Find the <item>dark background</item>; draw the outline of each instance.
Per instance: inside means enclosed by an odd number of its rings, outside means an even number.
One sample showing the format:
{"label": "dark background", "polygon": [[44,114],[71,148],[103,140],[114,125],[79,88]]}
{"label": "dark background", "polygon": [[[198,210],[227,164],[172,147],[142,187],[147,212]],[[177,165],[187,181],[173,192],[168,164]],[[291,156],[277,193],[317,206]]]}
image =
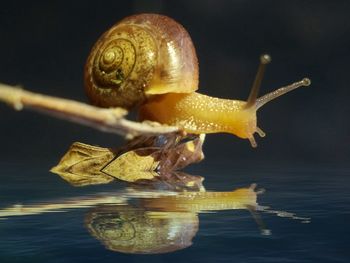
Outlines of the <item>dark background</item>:
{"label": "dark background", "polygon": [[[165,14],[180,22],[190,33],[196,48],[200,66],[200,92],[219,97],[238,99],[246,99],[255,75],[259,55],[265,52],[271,54],[273,62],[268,68],[261,92],[266,93],[281,86],[308,76],[312,81],[312,87],[297,90],[265,106],[258,114],[258,124],[267,134],[267,138],[257,138],[258,149],[251,148],[248,141],[230,135],[220,134],[208,136],[205,148],[207,159],[201,166],[222,165],[234,165],[239,162],[256,163],[315,164],[320,163],[331,166],[347,166],[350,159],[349,101],[350,1],[202,1],[167,1],[155,0],[151,1],[13,1],[0,4],[0,81],[9,84],[19,84],[30,90],[56,96],[86,101],[82,83],[83,67],[90,49],[99,36],[113,24],[126,16],[137,13],[150,12]],[[19,164],[28,161],[52,167],[73,142],[77,141],[104,146],[117,146],[122,144],[122,139],[114,135],[101,133],[92,129],[28,111],[16,112],[1,103],[0,108],[1,160]]]}

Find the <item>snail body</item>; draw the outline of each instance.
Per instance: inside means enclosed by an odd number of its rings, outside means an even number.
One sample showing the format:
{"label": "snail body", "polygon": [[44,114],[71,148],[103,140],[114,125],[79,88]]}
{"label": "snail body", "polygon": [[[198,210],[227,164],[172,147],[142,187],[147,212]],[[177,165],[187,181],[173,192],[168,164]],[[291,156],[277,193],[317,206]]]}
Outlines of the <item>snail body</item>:
{"label": "snail body", "polygon": [[260,98],[257,97],[266,64],[271,60],[267,54],[262,56],[258,72],[249,97],[247,101],[223,99],[211,97],[195,92],[198,88],[198,61],[192,41],[186,30],[178,23],[169,17],[153,14],[140,14],[123,19],[102,35],[93,48],[87,60],[85,68],[85,89],[92,104],[103,107],[122,107],[128,109],[138,106],[140,120],[149,120],[181,128],[186,132],[195,134],[208,133],[230,133],[242,138],[250,140],[252,146],[257,146],[254,137],[254,133],[264,136],[262,130],[257,127],[256,111],[267,102],[293,89],[311,84],[308,78],[274,91]]}
{"label": "snail body", "polygon": [[[254,125],[256,122],[256,116],[252,108],[244,109],[245,101],[223,99],[215,98],[195,92],[188,94],[177,94],[171,93],[163,95],[159,98],[156,98],[141,106],[140,111],[141,119],[155,120],[161,123],[182,127],[186,132],[195,134],[206,133],[214,133],[225,132],[234,134],[245,139],[247,134],[254,133]],[[251,132],[247,130],[252,129]],[[249,127],[243,127],[247,125]]]}

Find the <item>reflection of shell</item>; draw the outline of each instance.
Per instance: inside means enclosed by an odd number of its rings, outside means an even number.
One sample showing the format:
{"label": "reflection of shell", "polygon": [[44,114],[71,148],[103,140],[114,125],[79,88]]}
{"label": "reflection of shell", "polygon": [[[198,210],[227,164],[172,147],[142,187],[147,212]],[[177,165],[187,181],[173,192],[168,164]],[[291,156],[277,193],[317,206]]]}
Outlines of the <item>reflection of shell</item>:
{"label": "reflection of shell", "polygon": [[110,250],[126,253],[145,254],[153,254],[170,252],[185,248],[192,244],[192,239],[198,231],[198,218],[196,214],[192,213],[187,213],[151,212],[130,206],[103,206],[95,209],[89,212],[86,218],[86,226],[92,235],[98,239]]}

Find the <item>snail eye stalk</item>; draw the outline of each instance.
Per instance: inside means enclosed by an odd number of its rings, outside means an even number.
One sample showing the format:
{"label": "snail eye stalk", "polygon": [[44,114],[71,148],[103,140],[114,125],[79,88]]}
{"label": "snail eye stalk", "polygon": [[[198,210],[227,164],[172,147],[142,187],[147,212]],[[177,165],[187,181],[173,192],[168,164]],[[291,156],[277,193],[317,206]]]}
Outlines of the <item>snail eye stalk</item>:
{"label": "snail eye stalk", "polygon": [[306,87],[311,85],[311,80],[308,78],[301,79],[303,80],[291,84],[280,88],[261,97],[257,99],[256,104],[256,108],[257,110],[270,101],[275,99],[276,98],[281,96],[286,93],[303,86]]}
{"label": "snail eye stalk", "polygon": [[257,100],[258,95],[264,75],[266,67],[266,65],[270,63],[271,62],[271,58],[268,54],[264,54],[260,56],[260,63],[258,69],[252,88],[246,104],[246,108],[249,108],[255,105]]}
{"label": "snail eye stalk", "polygon": [[260,62],[256,76],[249,96],[245,107],[248,108],[255,106],[257,110],[270,101],[275,99],[293,90],[303,86],[307,86],[311,85],[311,81],[309,78],[305,78],[300,81],[291,84],[280,88],[263,96],[258,98],[258,95],[264,75],[266,69],[266,65],[271,62],[271,57],[267,54],[265,54],[260,56]]}

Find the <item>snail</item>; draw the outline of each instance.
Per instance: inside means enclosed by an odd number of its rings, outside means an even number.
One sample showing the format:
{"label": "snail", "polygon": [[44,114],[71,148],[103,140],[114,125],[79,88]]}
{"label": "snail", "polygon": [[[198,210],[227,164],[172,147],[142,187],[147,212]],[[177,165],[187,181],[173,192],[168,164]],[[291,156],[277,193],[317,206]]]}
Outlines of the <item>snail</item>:
{"label": "snail", "polygon": [[262,138],[266,134],[258,127],[256,113],[258,109],[268,102],[292,90],[302,86],[309,86],[311,81],[307,78],[276,90],[261,97],[257,97],[266,66],[271,60],[269,55],[262,55],[254,83],[247,101],[223,99],[211,97],[195,92],[198,88],[198,62],[195,49],[190,36],[183,26],[167,16],[155,14],[140,14],[124,18],[101,36],[92,49],[85,66],[84,75],[85,89],[91,103],[103,107],[122,107],[128,109],[138,106],[139,121],[148,120],[178,127],[190,134],[225,133],[230,133],[244,139],[248,139],[253,147],[257,145],[253,135],[257,132]]}

